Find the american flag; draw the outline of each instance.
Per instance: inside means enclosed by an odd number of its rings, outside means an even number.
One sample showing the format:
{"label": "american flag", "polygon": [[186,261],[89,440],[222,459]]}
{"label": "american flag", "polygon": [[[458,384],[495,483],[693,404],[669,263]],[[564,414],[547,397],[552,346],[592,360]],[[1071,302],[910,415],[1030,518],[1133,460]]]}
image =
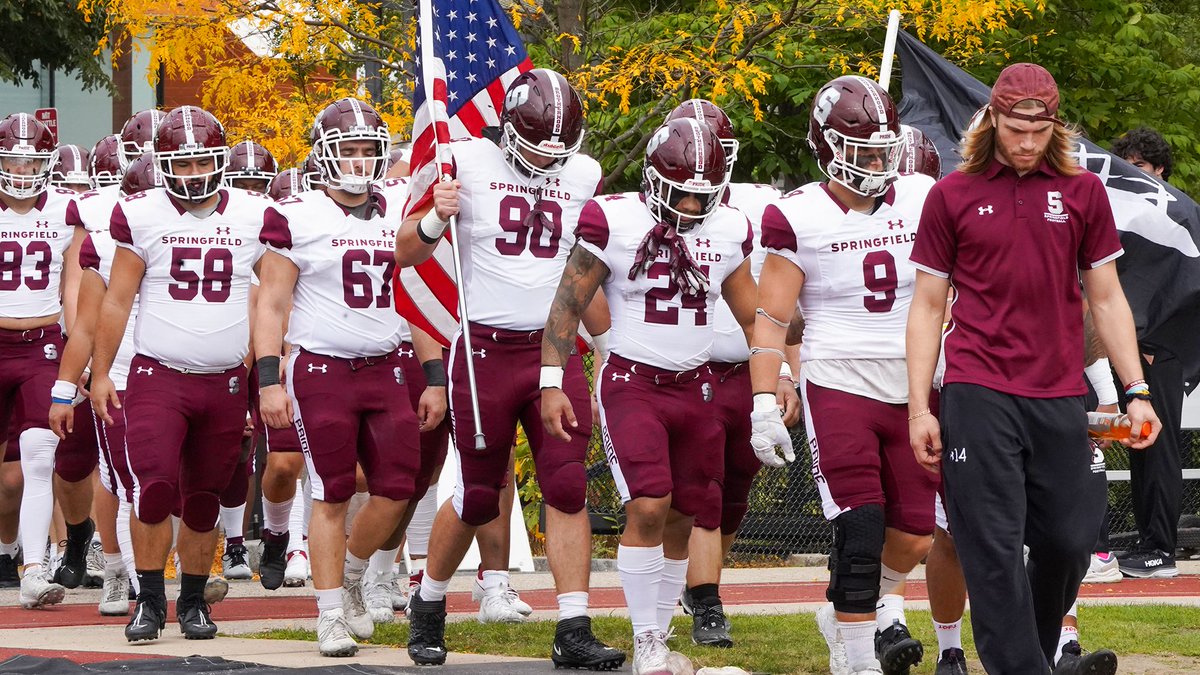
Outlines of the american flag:
{"label": "american flag", "polygon": [[[424,49],[418,37],[417,64],[418,80],[414,96],[414,122],[409,197],[404,209],[404,216],[423,209],[431,202],[433,186],[441,175],[451,172],[445,145],[452,138],[481,137],[485,126],[499,126],[501,108],[507,87],[520,73],[533,68],[521,39],[497,0],[439,0],[421,4],[420,22],[432,22],[421,26],[417,36],[433,34],[433,49]],[[458,328],[458,296],[449,241],[442,241],[428,261],[414,267],[398,269],[394,285],[397,312],[447,346]]]}

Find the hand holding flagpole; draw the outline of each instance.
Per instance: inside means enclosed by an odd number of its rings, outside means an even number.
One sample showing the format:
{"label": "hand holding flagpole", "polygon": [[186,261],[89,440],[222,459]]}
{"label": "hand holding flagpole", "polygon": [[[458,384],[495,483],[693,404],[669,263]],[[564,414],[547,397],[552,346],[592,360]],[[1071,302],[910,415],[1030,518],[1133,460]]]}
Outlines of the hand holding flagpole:
{"label": "hand holding flagpole", "polygon": [[[448,116],[445,106],[445,71],[440,58],[434,54],[433,16],[431,0],[420,0],[418,22],[420,29],[422,82],[426,101],[430,111],[434,130],[435,159],[441,182],[453,180],[449,172],[447,126],[445,122]],[[464,344],[469,390],[475,429],[475,450],[480,451],[486,450],[486,443],[482,428],[466,296],[467,288],[463,282],[461,256],[456,216],[450,216],[449,223],[455,282],[458,288],[458,310]]]}

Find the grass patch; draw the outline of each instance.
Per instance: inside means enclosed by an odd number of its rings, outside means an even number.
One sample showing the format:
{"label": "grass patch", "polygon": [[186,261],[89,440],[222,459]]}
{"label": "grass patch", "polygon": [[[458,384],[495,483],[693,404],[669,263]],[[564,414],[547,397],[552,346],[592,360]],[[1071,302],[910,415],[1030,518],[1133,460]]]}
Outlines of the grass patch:
{"label": "grass patch", "polygon": [[[727,650],[695,647],[690,640],[690,618],[677,616],[673,624],[677,635],[670,646],[692,658],[697,667],[735,665],[752,672],[775,673],[828,673],[828,656],[825,644],[816,628],[812,614],[740,615],[733,617],[735,648]],[[1200,608],[1152,605],[1083,607],[1080,611],[1080,627],[1085,647],[1107,647],[1119,654],[1171,655],[1200,658]],[[447,645],[454,652],[549,658],[555,623],[547,621],[512,625],[498,624],[480,625],[475,620],[447,623]],[[911,632],[926,645],[926,659],[913,673],[931,673],[934,667],[936,643],[928,612],[908,611],[907,615]],[[593,619],[594,631],[601,640],[628,653],[633,649],[628,619],[597,617]],[[370,644],[405,647],[409,628],[403,621],[394,625],[378,626]],[[244,636],[249,637],[316,641],[315,632],[285,629]],[[963,633],[968,658],[975,658],[968,617]]]}

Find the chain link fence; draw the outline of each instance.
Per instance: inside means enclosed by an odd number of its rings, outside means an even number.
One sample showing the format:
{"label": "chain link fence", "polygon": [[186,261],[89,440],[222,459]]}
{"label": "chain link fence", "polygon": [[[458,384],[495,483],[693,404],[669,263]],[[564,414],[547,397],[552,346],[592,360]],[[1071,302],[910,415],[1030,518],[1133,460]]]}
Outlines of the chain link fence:
{"label": "chain link fence", "polygon": [[[827,554],[832,538],[832,530],[822,514],[820,496],[811,474],[807,440],[802,424],[791,430],[797,460],[785,468],[762,468],[755,480],[749,500],[749,508],[733,549],[735,556],[786,558],[793,554]],[[588,457],[588,502],[594,533],[601,535],[619,534],[623,519],[620,498],[608,468],[598,430],[594,430]],[[1137,539],[1129,480],[1115,479],[1113,475],[1123,478],[1129,467],[1128,452],[1119,445],[1105,452],[1110,476],[1109,489],[1111,547],[1118,550],[1132,546]],[[1200,480],[1185,480],[1179,545],[1185,556],[1200,558],[1200,491]],[[1200,431],[1185,431],[1183,435],[1184,469],[1200,469]]]}

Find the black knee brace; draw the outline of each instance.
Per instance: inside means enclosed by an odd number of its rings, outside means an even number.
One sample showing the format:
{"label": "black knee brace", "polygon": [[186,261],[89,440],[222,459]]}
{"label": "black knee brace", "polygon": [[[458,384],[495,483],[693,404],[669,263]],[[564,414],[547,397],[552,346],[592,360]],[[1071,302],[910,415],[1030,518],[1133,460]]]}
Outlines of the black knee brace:
{"label": "black knee brace", "polygon": [[826,595],[837,611],[854,614],[867,614],[875,612],[878,599],[881,568],[881,556],[885,533],[885,519],[882,505],[870,504],[847,511],[834,519],[834,541],[828,567],[831,575]]}

